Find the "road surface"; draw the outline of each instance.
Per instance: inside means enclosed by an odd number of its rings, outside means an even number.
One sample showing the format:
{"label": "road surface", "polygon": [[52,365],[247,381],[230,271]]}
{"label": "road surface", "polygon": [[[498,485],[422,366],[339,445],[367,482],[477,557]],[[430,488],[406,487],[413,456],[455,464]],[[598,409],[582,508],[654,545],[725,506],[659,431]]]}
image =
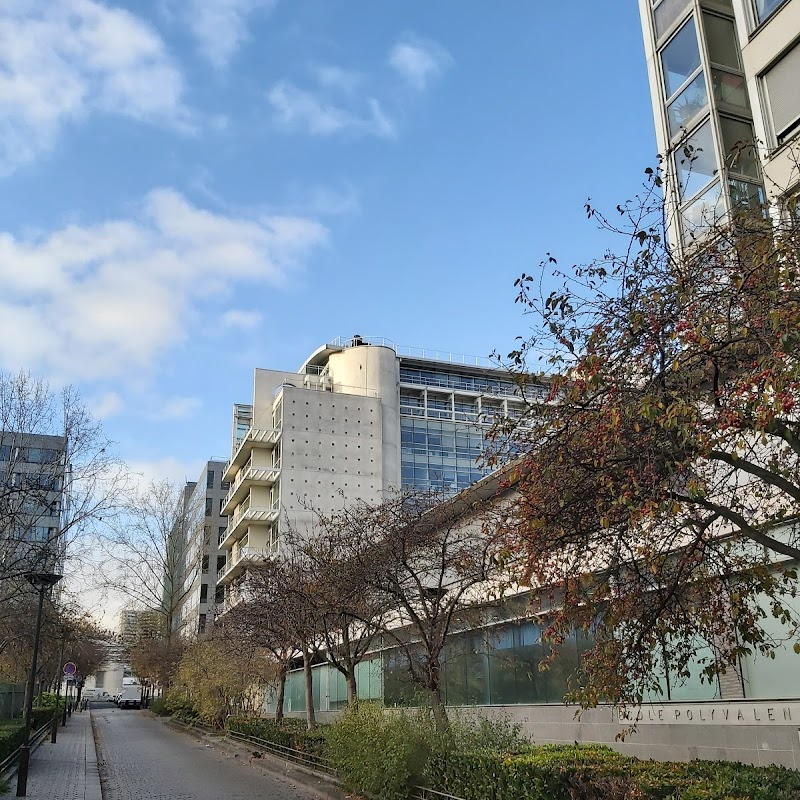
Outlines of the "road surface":
{"label": "road surface", "polygon": [[98,763],[103,791],[103,800],[310,800],[317,796],[314,792],[293,784],[290,779],[274,777],[248,765],[246,752],[237,758],[208,746],[188,734],[175,730],[145,711],[120,710],[107,703],[92,703],[92,711],[96,734]]}

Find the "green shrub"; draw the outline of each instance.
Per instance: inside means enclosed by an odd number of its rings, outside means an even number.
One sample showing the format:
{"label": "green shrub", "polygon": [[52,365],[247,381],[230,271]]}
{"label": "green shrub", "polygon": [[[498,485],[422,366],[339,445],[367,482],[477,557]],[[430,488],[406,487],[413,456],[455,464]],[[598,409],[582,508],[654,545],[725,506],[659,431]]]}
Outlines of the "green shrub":
{"label": "green shrub", "polygon": [[642,798],[662,800],[796,800],[800,795],[800,774],[780,767],[753,767],[735,763],[702,761],[684,763],[643,761],[623,756],[601,745],[536,746],[527,753],[510,756],[489,752],[438,754],[429,761],[425,782],[432,788],[451,793],[467,800],[484,800],[487,796],[499,800],[555,800],[559,798],[594,798],[598,800],[632,800]]}
{"label": "green shrub", "polygon": [[420,724],[420,717],[389,713],[378,707],[367,705],[354,709],[348,709],[329,729],[327,737],[328,758],[344,785],[353,790],[366,792],[383,800],[406,800],[409,788],[422,773],[427,757],[426,737],[430,741],[430,731]]}
{"label": "green shrub", "polygon": [[279,746],[292,749],[324,758],[326,754],[326,740],[327,726],[323,726],[311,731],[307,730],[305,721],[295,718],[285,718],[279,722],[273,719],[258,717],[230,717],[227,724],[229,730],[248,736],[255,737]]}
{"label": "green shrub", "polygon": [[24,723],[20,720],[2,720],[0,723],[0,761],[5,759],[12,753],[22,744],[24,731]]}
{"label": "green shrub", "polygon": [[172,712],[170,711],[164,698],[154,698],[149,705],[149,709],[158,716],[169,716]]}

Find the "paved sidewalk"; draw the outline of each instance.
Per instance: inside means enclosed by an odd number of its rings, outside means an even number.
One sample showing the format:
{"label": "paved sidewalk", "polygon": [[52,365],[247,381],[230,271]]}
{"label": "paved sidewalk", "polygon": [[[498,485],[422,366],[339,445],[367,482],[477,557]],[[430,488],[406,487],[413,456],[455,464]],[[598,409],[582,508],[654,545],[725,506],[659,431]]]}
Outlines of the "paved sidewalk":
{"label": "paved sidewalk", "polygon": [[[79,713],[75,712],[68,718],[66,727],[58,727],[57,744],[51,744],[49,735],[31,755],[26,797],[32,800],[102,800],[95,745],[89,710]],[[16,775],[11,780],[11,796],[15,793],[16,781]]]}

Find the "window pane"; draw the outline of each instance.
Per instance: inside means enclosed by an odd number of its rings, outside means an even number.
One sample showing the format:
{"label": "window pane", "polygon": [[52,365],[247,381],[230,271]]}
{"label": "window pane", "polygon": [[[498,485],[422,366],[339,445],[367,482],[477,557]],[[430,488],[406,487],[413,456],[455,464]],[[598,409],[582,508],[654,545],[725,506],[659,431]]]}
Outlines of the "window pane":
{"label": "window pane", "polygon": [[679,17],[687,8],[690,4],[690,0],[664,0],[654,9],[654,16],[656,35],[660,38],[663,34]]}
{"label": "window pane", "polygon": [[683,220],[684,238],[689,239],[697,236],[704,230],[715,224],[721,217],[724,212],[720,185],[718,181],[702,195],[690,204],[683,212]]}
{"label": "window pane", "polygon": [[690,76],[700,65],[700,55],[695,28],[694,20],[692,17],[662,51],[662,62],[667,98],[671,97],[675,92]]}
{"label": "window pane", "polygon": [[712,68],[711,73],[713,90],[715,99],[719,102],[740,107],[744,109],[749,109],[749,102],[746,85],[745,78],[740,75],[733,74],[723,70]]}
{"label": "window pane", "polygon": [[707,93],[705,79],[702,71],[670,105],[668,110],[670,134],[673,138],[681,129],[691,127],[691,123],[707,106]]}
{"label": "window pane", "polygon": [[759,23],[764,21],[784,0],[755,0],[757,17]]}
{"label": "window pane", "polygon": [[725,18],[705,13],[703,17],[706,33],[710,62],[735,69],[741,69],[738,40],[733,21]]}
{"label": "window pane", "polygon": [[729,189],[732,206],[742,210],[754,210],[758,209],[765,210],[766,200],[764,188],[760,185],[746,181],[734,179],[729,179]]}
{"label": "window pane", "polygon": [[714,178],[717,171],[717,165],[711,125],[708,120],[678,148],[675,153],[676,167],[679,178],[682,197],[688,198],[694,195]]}
{"label": "window pane", "polygon": [[760,178],[757,156],[755,151],[753,127],[751,123],[721,116],[720,121],[724,148],[726,156],[726,164],[731,171],[736,173],[754,178]]}

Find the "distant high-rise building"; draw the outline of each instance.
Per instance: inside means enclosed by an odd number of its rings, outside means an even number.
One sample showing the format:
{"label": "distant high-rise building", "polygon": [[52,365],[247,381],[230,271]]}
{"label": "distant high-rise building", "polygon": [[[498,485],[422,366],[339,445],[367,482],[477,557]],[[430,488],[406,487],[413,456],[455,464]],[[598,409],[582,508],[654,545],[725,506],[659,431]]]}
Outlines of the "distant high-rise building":
{"label": "distant high-rise building", "polygon": [[209,460],[197,481],[188,483],[184,492],[184,518],[193,521],[195,516],[202,517],[201,524],[187,524],[183,533],[186,539],[181,545],[185,561],[182,572],[184,586],[181,592],[180,611],[175,622],[183,635],[192,636],[204,633],[223,603],[223,590],[217,587],[217,574],[224,568],[225,556],[218,546],[227,525],[227,518],[222,512],[222,506],[230,485],[223,478],[226,462],[218,460]]}
{"label": "distant high-rise building", "polygon": [[58,571],[62,566],[64,551],[61,530],[64,501],[65,459],[66,439],[62,436],[0,431],[0,573],[5,577],[19,575],[27,571]]}
{"label": "distant high-rise building", "polygon": [[228,559],[219,581],[227,587],[229,601],[236,602],[236,586],[249,565],[278,552],[285,525],[299,531],[307,530],[317,512],[332,512],[350,500],[378,501],[391,489],[431,490],[452,494],[479,480],[487,471],[478,460],[485,447],[485,432],[497,417],[521,414],[522,402],[519,389],[506,373],[481,359],[422,350],[402,351],[390,342],[355,336],[320,346],[296,372],[256,369],[252,404],[234,406],[232,456],[222,477],[231,485],[222,507],[229,520],[219,539]]}
{"label": "distant high-rise building", "polygon": [[800,0],[639,0],[659,152],[666,157],[667,190],[673,240],[686,243],[736,208],[768,207],[772,214],[797,213],[795,199],[800,187],[795,148],[800,132]]}

